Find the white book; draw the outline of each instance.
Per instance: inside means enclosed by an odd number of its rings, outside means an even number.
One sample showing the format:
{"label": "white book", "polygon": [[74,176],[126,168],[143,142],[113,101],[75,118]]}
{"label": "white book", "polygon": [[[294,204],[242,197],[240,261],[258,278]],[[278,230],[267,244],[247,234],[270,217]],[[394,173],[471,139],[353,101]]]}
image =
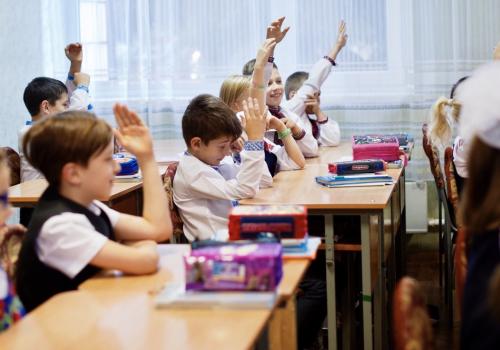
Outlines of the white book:
{"label": "white book", "polygon": [[277,297],[275,292],[247,292],[211,291],[186,291],[183,284],[171,283],[166,285],[164,289],[155,297],[156,308],[198,309],[215,309],[219,308],[234,309],[272,309],[276,303]]}

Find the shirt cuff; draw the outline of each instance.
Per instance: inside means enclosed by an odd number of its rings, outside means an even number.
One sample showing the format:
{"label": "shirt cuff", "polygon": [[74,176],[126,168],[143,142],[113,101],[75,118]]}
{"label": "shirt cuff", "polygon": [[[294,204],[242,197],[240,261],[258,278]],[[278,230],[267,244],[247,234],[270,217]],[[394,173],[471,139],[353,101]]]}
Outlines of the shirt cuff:
{"label": "shirt cuff", "polygon": [[83,85],[79,85],[75,88],[78,89],[80,89],[86,91],[88,94],[89,92],[89,90],[87,86]]}
{"label": "shirt cuff", "polygon": [[326,124],[328,122],[329,118],[327,117],[325,120],[321,121],[317,121],[318,124]]}
{"label": "shirt cuff", "polygon": [[258,141],[246,141],[244,145],[244,149],[247,151],[263,151],[264,149],[264,141],[260,140]]}

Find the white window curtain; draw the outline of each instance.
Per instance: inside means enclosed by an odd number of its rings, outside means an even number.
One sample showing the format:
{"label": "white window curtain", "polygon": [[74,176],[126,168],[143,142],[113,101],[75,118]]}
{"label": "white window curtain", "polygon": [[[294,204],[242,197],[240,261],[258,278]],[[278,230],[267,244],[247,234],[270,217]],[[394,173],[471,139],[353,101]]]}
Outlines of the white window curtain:
{"label": "white window curtain", "polygon": [[41,0],[45,10],[43,18],[45,75],[64,78],[68,64],[61,49],[69,41],[82,41],[84,45],[84,70],[92,76],[91,91],[96,112],[111,121],[111,106],[116,101],[123,101],[140,111],[151,127],[155,138],[181,138],[180,123],[182,113],[190,98],[200,93],[217,94],[222,80],[230,74],[239,74],[244,63],[253,56],[264,38],[266,25],[273,19],[283,15],[287,17],[285,24],[293,27],[275,52],[276,61],[284,78],[296,70],[307,70],[316,60],[325,55],[335,42],[338,21],[343,18],[347,22],[349,38],[347,45],[338,58],[338,65],[322,89],[322,108],[339,121],[345,140],[355,133],[411,131],[417,142],[412,164],[408,172],[410,178],[421,179],[429,177],[419,141],[421,137],[420,129],[432,101],[440,95],[447,95],[454,82],[491,57],[493,47],[500,38],[500,22],[496,17],[500,10],[500,1],[492,0],[335,0],[69,0]]}

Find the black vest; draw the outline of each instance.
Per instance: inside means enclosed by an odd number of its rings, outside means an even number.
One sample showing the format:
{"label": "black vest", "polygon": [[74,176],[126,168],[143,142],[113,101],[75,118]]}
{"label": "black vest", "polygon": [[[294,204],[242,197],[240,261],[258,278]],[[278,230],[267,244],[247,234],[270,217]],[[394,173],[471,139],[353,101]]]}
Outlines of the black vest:
{"label": "black vest", "polygon": [[97,273],[100,269],[89,264],[72,279],[61,272],[43,263],[38,257],[36,250],[36,242],[43,224],[51,217],[67,212],[84,214],[97,231],[110,239],[114,239],[113,230],[108,216],[102,210],[99,217],[86,208],[60,195],[54,187],[49,186],[42,195],[34,212],[20,251],[16,271],[16,284],[17,292],[26,310],[30,311],[54,295],[58,293],[77,289],[80,284]]}

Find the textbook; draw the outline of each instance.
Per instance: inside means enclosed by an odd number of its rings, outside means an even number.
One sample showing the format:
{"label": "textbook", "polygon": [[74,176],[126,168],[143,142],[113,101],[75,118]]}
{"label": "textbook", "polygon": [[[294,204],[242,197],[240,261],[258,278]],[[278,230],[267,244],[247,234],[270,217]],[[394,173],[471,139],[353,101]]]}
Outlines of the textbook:
{"label": "textbook", "polygon": [[197,309],[215,309],[219,308],[246,309],[272,309],[277,301],[277,296],[275,292],[224,292],[190,291],[186,291],[182,283],[168,283],[165,287],[155,298],[155,303],[157,308]]}
{"label": "textbook", "polygon": [[391,176],[382,174],[359,174],[357,175],[335,176],[336,175],[319,176],[315,178],[317,183],[326,187],[346,187],[369,186],[373,186],[388,185],[393,184],[393,180]]}

